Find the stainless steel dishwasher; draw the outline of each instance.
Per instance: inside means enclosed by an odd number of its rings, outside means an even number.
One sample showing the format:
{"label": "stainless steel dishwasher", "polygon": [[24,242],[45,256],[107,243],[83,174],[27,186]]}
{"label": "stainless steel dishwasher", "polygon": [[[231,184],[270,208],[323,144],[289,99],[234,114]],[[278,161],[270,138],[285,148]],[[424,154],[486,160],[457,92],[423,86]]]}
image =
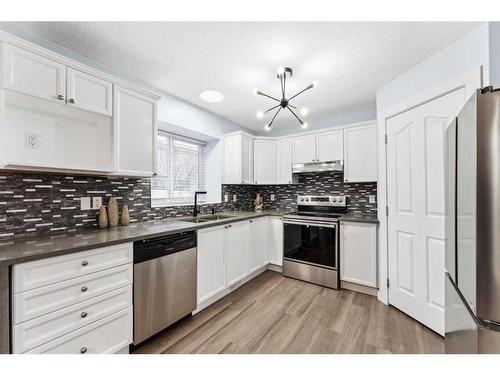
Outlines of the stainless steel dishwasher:
{"label": "stainless steel dishwasher", "polygon": [[196,309],[197,299],[197,241],[196,232],[191,231],[149,239],[134,242],[134,345],[138,344],[189,314]]}

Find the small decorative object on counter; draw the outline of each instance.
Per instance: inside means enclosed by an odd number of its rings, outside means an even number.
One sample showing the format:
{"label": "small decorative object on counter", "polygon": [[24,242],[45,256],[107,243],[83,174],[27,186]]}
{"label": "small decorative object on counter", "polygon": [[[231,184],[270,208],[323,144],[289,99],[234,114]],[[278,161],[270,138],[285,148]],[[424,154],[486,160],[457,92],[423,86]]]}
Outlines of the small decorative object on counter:
{"label": "small decorative object on counter", "polygon": [[120,219],[120,223],[122,226],[126,226],[129,225],[129,212],[128,205],[124,204],[122,207]]}
{"label": "small decorative object on counter", "polygon": [[110,197],[107,207],[107,208],[109,227],[114,227],[118,225],[119,218],[118,207],[117,199],[113,197],[111,199]]}
{"label": "small decorative object on counter", "polygon": [[263,210],[263,202],[262,193],[258,192],[256,192],[256,197],[254,201],[255,207],[255,211],[258,212],[259,212]]}
{"label": "small decorative object on counter", "polygon": [[107,228],[108,226],[108,216],[107,211],[105,206],[101,206],[99,210],[98,219],[98,227],[102,229]]}

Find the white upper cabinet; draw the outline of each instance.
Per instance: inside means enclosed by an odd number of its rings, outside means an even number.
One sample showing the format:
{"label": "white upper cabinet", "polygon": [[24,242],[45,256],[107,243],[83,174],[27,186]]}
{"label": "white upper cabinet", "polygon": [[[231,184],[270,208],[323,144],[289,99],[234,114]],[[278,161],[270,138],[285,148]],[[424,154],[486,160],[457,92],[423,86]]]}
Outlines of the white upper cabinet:
{"label": "white upper cabinet", "polygon": [[296,137],[292,138],[292,149],[293,155],[292,159],[293,163],[305,163],[329,161],[343,160],[343,130],[335,131]]}
{"label": "white upper cabinet", "polygon": [[156,170],[156,144],[157,132],[156,109],[156,102],[147,97],[135,92],[115,85],[114,96],[114,113],[115,129],[118,129],[116,136],[117,138],[116,143],[118,147],[117,159],[117,174],[123,175],[142,176],[150,176],[154,174]]}
{"label": "white upper cabinet", "polygon": [[276,140],[254,140],[254,176],[255,184],[276,184],[277,180],[276,175],[276,169],[277,165],[276,158]]}
{"label": "white upper cabinet", "polygon": [[377,181],[377,135],[376,124],[375,124],[344,129],[344,181],[349,182],[368,182]]}
{"label": "white upper cabinet", "polygon": [[65,105],[66,91],[66,66],[41,56],[11,45],[3,43],[2,72],[2,85],[4,88],[41,98],[60,103]]}
{"label": "white upper cabinet", "polygon": [[341,130],[331,132],[318,134],[316,143],[317,147],[317,151],[316,160],[320,162],[327,161],[343,160],[344,158],[343,135],[343,131]]}
{"label": "white upper cabinet", "polygon": [[224,136],[224,184],[254,184],[253,173],[253,139],[249,136],[243,133],[235,133]]}
{"label": "white upper cabinet", "polygon": [[112,84],[109,82],[68,67],[67,70],[67,104],[74,107],[110,116],[112,115]]}
{"label": "white upper cabinet", "polygon": [[290,137],[285,139],[279,139],[277,142],[277,184],[290,184],[293,182],[292,167],[292,141]]}
{"label": "white upper cabinet", "polygon": [[293,163],[308,163],[316,161],[316,135],[308,135],[306,136],[295,137],[291,139],[293,143],[292,145],[293,155],[292,159]]}
{"label": "white upper cabinet", "polygon": [[340,276],[341,280],[371,287],[377,287],[377,224],[371,223],[342,222],[340,234]]}

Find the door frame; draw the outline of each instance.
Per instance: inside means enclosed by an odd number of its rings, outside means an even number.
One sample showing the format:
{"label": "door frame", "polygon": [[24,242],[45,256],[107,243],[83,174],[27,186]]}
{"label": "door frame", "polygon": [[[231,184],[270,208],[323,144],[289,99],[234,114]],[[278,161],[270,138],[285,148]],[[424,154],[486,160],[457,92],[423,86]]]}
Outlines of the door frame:
{"label": "door frame", "polygon": [[467,100],[473,94],[475,90],[483,86],[483,65],[469,70],[447,81],[420,93],[393,106],[383,110],[377,113],[377,125],[378,163],[378,183],[377,190],[378,212],[379,227],[378,244],[378,283],[379,287],[378,294],[378,299],[383,303],[387,305],[391,302],[389,300],[388,285],[389,278],[388,269],[389,260],[388,235],[388,218],[386,209],[388,200],[387,193],[387,153],[386,134],[387,120],[412,109],[450,93],[459,89],[465,88]]}

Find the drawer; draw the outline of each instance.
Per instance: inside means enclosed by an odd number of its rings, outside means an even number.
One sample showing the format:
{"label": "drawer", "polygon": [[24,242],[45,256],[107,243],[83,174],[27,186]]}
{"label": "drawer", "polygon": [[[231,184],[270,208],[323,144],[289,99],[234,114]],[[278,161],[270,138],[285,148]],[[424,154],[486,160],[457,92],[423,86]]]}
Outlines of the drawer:
{"label": "drawer", "polygon": [[35,261],[20,264],[13,266],[13,293],[17,293],[41,287],[69,279],[78,277],[106,269],[133,262],[133,243],[125,243],[112,246],[43,259]]}
{"label": "drawer", "polygon": [[47,354],[108,354],[118,352],[132,342],[132,321],[133,313],[132,306],[109,316],[47,343],[26,353],[31,354],[42,353]]}
{"label": "drawer", "polygon": [[12,320],[14,325],[24,322],[86,300],[116,289],[131,285],[133,281],[133,264],[128,264],[80,277],[72,279],[32,290],[13,295],[13,307]]}
{"label": "drawer", "polygon": [[132,306],[132,286],[128,286],[123,288],[109,292],[65,308],[28,321],[17,325],[13,325],[12,338],[12,349],[14,353],[22,353],[76,330],[105,317],[128,307]]}

